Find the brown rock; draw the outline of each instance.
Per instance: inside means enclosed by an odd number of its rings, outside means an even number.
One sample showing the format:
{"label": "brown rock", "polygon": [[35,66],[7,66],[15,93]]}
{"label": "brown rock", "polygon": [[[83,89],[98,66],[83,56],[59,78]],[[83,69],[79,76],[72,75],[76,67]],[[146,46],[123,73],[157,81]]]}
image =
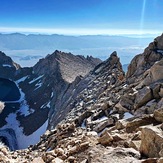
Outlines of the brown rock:
{"label": "brown rock", "polygon": [[162,122],[163,124],[163,108],[159,109],[158,109],[154,111],[154,117],[158,122]]}
{"label": "brown rock", "polygon": [[148,87],[144,87],[143,89],[139,90],[137,94],[136,93],[135,103],[135,107],[136,109],[142,106],[151,100],[152,100],[153,96],[152,98],[152,93],[150,88]]}
{"label": "brown rock", "polygon": [[136,118],[136,119],[132,121],[127,123],[126,127],[126,131],[129,133],[135,131],[137,130],[135,129],[137,129],[141,126],[152,124],[157,122],[156,121],[155,118],[150,115],[147,115],[141,118]]}
{"label": "brown rock", "polygon": [[81,143],[79,147],[81,147],[77,150],[82,151],[86,150],[89,146],[89,142],[83,142],[85,143]]}
{"label": "brown rock", "polygon": [[71,156],[69,156],[67,160],[71,163],[72,163],[77,159],[75,157]]}
{"label": "brown rock", "polygon": [[98,140],[100,144],[104,145],[108,145],[113,141],[113,137],[106,131],[105,130],[103,134],[102,132],[101,138],[100,136]]}
{"label": "brown rock", "polygon": [[161,61],[155,63],[151,68],[150,70],[151,72],[152,80],[153,82],[158,81],[158,80],[163,79],[163,73],[159,73],[163,70],[163,60],[159,60]]}
{"label": "brown rock", "polygon": [[159,92],[160,97],[162,97],[163,99],[163,88],[161,88]]}
{"label": "brown rock", "polygon": [[114,141],[118,141],[125,140],[125,137],[122,135],[115,133],[117,134],[112,135]]}
{"label": "brown rock", "polygon": [[41,157],[37,157],[39,158],[34,158],[32,162],[30,163],[45,163]]}
{"label": "brown rock", "polygon": [[147,159],[142,161],[141,163],[157,163],[157,160],[159,159],[155,158],[149,158]]}
{"label": "brown rock", "polygon": [[140,140],[136,140],[134,141],[130,141],[129,143],[129,147],[132,148],[133,148],[138,151],[140,150],[141,141]]}
{"label": "brown rock", "polygon": [[97,147],[90,150],[88,154],[88,162],[93,163],[130,163],[135,161],[135,163],[138,163],[138,159],[140,158],[140,153],[134,149],[132,148],[115,148],[111,147],[103,148],[99,146],[98,145],[98,149]]}
{"label": "brown rock", "polygon": [[106,127],[114,124],[114,120],[111,118],[108,119],[104,121],[99,123],[94,129],[94,131],[99,132],[106,128]]}
{"label": "brown rock", "polygon": [[162,157],[156,162],[159,163],[163,163],[163,157]]}
{"label": "brown rock", "polygon": [[124,120],[118,120],[115,125],[117,130],[120,130],[125,128],[127,124],[127,121],[123,119]]}
{"label": "brown rock", "polygon": [[147,127],[142,127],[141,141],[140,152],[145,155],[152,158],[157,157],[159,157],[159,152],[160,152],[162,148],[163,138],[162,131],[155,126],[156,127],[152,126],[145,126]]}

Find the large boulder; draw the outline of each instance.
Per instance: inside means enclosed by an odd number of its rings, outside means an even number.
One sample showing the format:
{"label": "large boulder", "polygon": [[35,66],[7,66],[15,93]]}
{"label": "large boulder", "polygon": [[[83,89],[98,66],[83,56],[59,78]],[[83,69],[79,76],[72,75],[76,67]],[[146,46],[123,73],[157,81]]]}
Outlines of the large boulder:
{"label": "large boulder", "polygon": [[153,98],[152,95],[151,89],[150,88],[146,86],[147,87],[142,88],[144,89],[139,90],[137,94],[136,93],[135,104],[135,108],[138,108],[142,106],[148,102]]}
{"label": "large boulder", "polygon": [[158,37],[151,43],[149,45],[144,51],[143,53],[136,56],[133,59],[128,67],[128,70],[126,76],[128,82],[130,83],[134,83],[136,79],[142,76],[145,71],[151,68],[155,63],[155,62],[160,61],[163,57],[162,53],[163,45],[163,33],[162,35]]}
{"label": "large boulder", "polygon": [[148,157],[154,158],[155,157],[160,157],[159,153],[162,149],[163,139],[163,134],[162,130],[155,126],[145,126],[147,127],[142,127],[141,137],[141,141],[140,152],[144,155]]}
{"label": "large boulder", "polygon": [[156,123],[156,121],[153,116],[149,115],[145,115],[144,117],[134,119],[134,120],[128,122],[126,126],[126,130],[129,134],[131,132],[135,132],[138,128],[145,125],[154,124]]}

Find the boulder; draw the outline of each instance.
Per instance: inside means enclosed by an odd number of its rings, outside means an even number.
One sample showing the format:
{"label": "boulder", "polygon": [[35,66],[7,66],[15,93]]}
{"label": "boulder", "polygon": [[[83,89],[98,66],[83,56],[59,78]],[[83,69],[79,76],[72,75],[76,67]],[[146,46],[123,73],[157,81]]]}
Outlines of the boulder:
{"label": "boulder", "polygon": [[97,163],[129,163],[133,162],[134,163],[138,163],[138,161],[140,158],[140,153],[134,149],[132,148],[115,148],[111,147],[103,148],[99,146],[97,147],[95,147],[89,151],[88,156],[88,162]]}
{"label": "boulder", "polygon": [[104,131],[101,135],[98,140],[100,144],[104,145],[108,145],[113,141],[113,137],[106,131]]}
{"label": "boulder", "polygon": [[163,73],[159,73],[162,71],[163,67],[163,59],[157,62],[152,66],[150,70],[152,78],[152,82],[155,82],[159,80],[163,79]]}
{"label": "boulder", "polygon": [[99,132],[106,128],[106,127],[114,124],[114,120],[111,118],[110,118],[106,120],[101,122],[95,126],[94,131]]}
{"label": "boulder", "polygon": [[127,123],[127,121],[123,119],[122,120],[118,120],[115,125],[116,129],[119,130],[124,129],[126,127]]}
{"label": "boulder", "polygon": [[163,141],[163,134],[162,132],[158,127],[154,126],[145,126],[147,127],[142,127],[141,136],[141,141],[140,152],[144,155],[148,157],[154,158],[155,157],[160,157],[159,154],[160,150],[161,152]]}
{"label": "boulder", "polygon": [[152,124],[154,123],[155,125],[156,121],[155,118],[153,116],[149,115],[145,115],[145,116],[141,118],[137,118],[132,121],[128,122],[126,126],[126,132],[131,133],[129,132],[134,132],[135,131],[141,126]]}
{"label": "boulder", "polygon": [[151,100],[152,100],[153,96],[152,98],[152,93],[150,88],[146,86],[147,87],[142,88],[144,89],[139,90],[137,94],[136,93],[135,103],[135,107],[136,109],[144,105]]}
{"label": "boulder", "polygon": [[163,99],[163,88],[160,88],[159,94],[161,98],[162,97]]}
{"label": "boulder", "polygon": [[158,109],[154,111],[154,117],[158,122],[162,122],[163,124],[163,108],[159,109]]}
{"label": "boulder", "polygon": [[58,157],[54,158],[56,159],[53,159],[51,163],[63,163],[63,160]]}
{"label": "boulder", "polygon": [[37,157],[39,158],[34,158],[32,162],[30,163],[45,163],[41,157]]}

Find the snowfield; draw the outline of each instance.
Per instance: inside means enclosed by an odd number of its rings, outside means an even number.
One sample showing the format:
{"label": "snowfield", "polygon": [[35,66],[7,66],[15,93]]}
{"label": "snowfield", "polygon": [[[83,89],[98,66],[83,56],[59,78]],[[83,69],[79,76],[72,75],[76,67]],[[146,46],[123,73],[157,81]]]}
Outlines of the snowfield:
{"label": "snowfield", "polygon": [[11,115],[10,113],[6,119],[5,119],[7,123],[8,124],[4,126],[0,129],[12,128],[15,132],[18,144],[18,149],[24,149],[28,147],[29,145],[33,145],[39,142],[40,138],[41,135],[45,133],[48,123],[48,121],[45,122],[40,128],[30,135],[28,136],[24,135],[23,130],[23,129],[24,128],[20,127],[20,124],[18,120],[17,122],[16,115],[17,114],[11,113]]}
{"label": "snowfield", "polygon": [[[18,149],[24,149],[28,147],[29,145],[33,145],[40,141],[40,137],[43,133],[44,134],[47,128],[48,122],[48,120],[37,130],[31,134],[32,135],[26,136],[23,132],[23,127],[20,127],[20,123],[17,119],[17,113],[21,113],[20,114],[25,116],[25,117],[29,115],[35,111],[33,109],[29,107],[25,98],[25,94],[21,89],[19,86],[19,83],[27,79],[29,77],[27,76],[24,77],[16,81],[15,83],[19,90],[20,94],[20,99],[16,101],[5,101],[5,103],[20,103],[20,106],[19,110],[16,111],[16,113],[11,113],[7,116],[5,120],[6,120],[7,124],[1,128],[2,133],[0,134],[3,135],[3,130],[6,129],[12,129],[15,131],[15,135],[16,135]],[[40,79],[42,76],[38,77],[40,78],[35,79],[32,81],[30,82],[33,82]],[[10,140],[11,143],[11,138],[9,135],[5,137]],[[50,105],[48,104],[47,104],[48,106]]]}

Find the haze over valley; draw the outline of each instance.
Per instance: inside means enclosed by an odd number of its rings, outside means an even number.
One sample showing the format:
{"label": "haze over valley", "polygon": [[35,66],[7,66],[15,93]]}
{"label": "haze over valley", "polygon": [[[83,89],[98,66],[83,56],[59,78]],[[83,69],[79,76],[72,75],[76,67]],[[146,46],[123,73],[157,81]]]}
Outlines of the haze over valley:
{"label": "haze over valley", "polygon": [[94,35],[73,36],[59,35],[55,34],[51,35],[35,34],[31,34],[27,35],[18,33],[14,33],[12,34],[0,34],[0,49],[10,56],[11,56],[14,61],[18,63],[23,67],[29,67],[34,65],[40,59],[44,57],[48,54],[52,53],[56,50],[67,52],[71,52],[73,54],[78,55],[82,55],[86,57],[87,55],[99,58],[103,60],[107,59],[110,53],[117,51],[121,60],[122,64],[128,64],[135,55],[143,52],[144,49],[154,38],[153,34],[146,37],[146,35],[140,37],[132,36],[128,36]]}

